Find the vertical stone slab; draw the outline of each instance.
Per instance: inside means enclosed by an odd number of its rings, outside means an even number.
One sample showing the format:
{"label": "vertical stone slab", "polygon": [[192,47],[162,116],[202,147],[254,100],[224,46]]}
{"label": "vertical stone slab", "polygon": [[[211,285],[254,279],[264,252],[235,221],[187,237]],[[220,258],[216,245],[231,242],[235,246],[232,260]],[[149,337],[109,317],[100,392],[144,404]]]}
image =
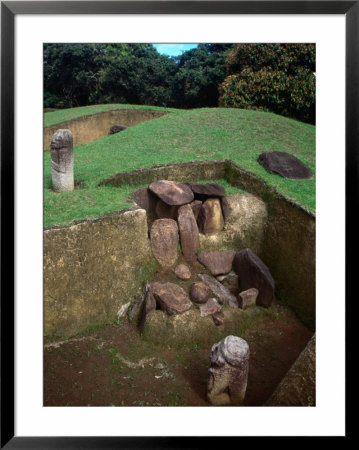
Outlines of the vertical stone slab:
{"label": "vertical stone slab", "polygon": [[172,267],[176,263],[178,255],[178,245],[179,239],[177,222],[171,219],[158,219],[153,222],[150,233],[150,242],[153,255],[162,267]]}
{"label": "vertical stone slab", "polygon": [[200,244],[198,227],[191,207],[190,205],[184,205],[179,208],[178,215],[178,223],[180,235],[181,245],[182,250],[184,257],[188,261],[196,261],[197,257],[197,251]]}
{"label": "vertical stone slab", "polygon": [[53,189],[57,192],[68,192],[74,190],[74,168],[73,145],[73,139],[71,131],[66,129],[58,129],[52,137],[51,144],[51,155],[52,177],[52,183]]}
{"label": "vertical stone slab", "polygon": [[241,338],[230,335],[212,347],[211,356],[211,367],[209,370],[209,379],[207,387],[207,397],[209,402],[213,405],[219,406],[234,405],[238,406],[243,403],[245,396],[247,385],[249,366],[249,358],[250,354],[249,347],[246,341]]}
{"label": "vertical stone slab", "polygon": [[197,219],[198,226],[200,233],[205,234],[214,233],[222,230],[224,223],[221,206],[220,200],[216,198],[209,198],[203,203]]}

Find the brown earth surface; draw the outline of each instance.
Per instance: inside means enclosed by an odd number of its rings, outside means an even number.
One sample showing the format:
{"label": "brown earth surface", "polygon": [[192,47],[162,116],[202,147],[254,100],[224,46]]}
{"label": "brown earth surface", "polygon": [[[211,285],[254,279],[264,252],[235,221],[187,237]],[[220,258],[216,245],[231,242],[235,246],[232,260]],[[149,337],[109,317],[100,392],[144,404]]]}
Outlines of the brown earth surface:
{"label": "brown earth surface", "polygon": [[[100,326],[84,335],[65,340],[50,341],[44,344],[44,406],[210,406],[206,399],[206,390],[211,348],[202,348],[195,343],[191,346],[179,348],[171,348],[165,345],[160,346],[142,339],[135,325],[129,323],[124,316],[113,324]],[[260,406],[265,403],[311,338],[312,334],[299,320],[293,312],[275,300],[269,309],[271,313],[257,321],[241,336],[248,342],[250,350],[250,359],[248,383],[244,406]],[[156,274],[155,281],[176,283],[188,290],[193,282],[198,280],[195,274],[207,271],[197,262],[189,265],[193,275],[191,280],[181,282],[171,270],[162,270]]]}

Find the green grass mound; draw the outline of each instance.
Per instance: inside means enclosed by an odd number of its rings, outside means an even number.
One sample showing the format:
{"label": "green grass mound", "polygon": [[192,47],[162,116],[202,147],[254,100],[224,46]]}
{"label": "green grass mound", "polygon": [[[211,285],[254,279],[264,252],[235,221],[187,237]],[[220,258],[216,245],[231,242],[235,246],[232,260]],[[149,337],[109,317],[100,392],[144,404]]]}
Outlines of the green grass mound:
{"label": "green grass mound", "polygon": [[[220,159],[230,159],[235,163],[261,177],[280,192],[297,201],[311,211],[315,211],[315,176],[309,180],[291,180],[269,173],[257,163],[258,156],[265,151],[281,151],[291,153],[302,161],[315,173],[315,127],[270,113],[226,108],[205,108],[192,110],[171,110],[172,113],[152,121],[145,122],[130,128],[125,131],[76,148],[74,152],[76,190],[70,193],[57,194],[51,190],[51,157],[49,152],[44,153],[44,227],[56,225],[69,225],[75,221],[111,213],[130,206],[126,200],[135,188],[131,186],[116,187],[98,186],[101,181],[117,173],[157,165],[184,162]],[[129,105],[99,105],[45,113],[45,126],[85,115],[116,108],[134,108]],[[228,193],[239,192],[221,179]],[[167,109],[163,108],[143,107],[147,109]]]}

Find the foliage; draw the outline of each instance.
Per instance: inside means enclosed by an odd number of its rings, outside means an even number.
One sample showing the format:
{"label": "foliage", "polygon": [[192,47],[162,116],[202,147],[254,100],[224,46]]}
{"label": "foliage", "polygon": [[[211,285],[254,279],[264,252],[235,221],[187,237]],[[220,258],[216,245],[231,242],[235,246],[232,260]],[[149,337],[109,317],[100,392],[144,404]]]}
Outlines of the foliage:
{"label": "foliage", "polygon": [[226,65],[228,75],[221,85],[219,102],[220,106],[262,110],[273,112],[310,123],[315,123],[315,45],[311,44],[238,44],[227,54]]}

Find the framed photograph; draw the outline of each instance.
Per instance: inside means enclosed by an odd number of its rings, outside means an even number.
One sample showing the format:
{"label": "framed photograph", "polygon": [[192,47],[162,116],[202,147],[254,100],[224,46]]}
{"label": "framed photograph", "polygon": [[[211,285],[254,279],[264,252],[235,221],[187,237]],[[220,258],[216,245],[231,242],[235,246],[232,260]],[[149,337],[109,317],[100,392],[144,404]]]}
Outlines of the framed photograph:
{"label": "framed photograph", "polygon": [[[1,364],[1,448],[198,448],[224,438],[294,436],[346,436],[346,381],[345,366],[346,300],[354,284],[345,271],[357,239],[350,213],[357,204],[359,138],[357,133],[359,96],[359,2],[333,1],[131,1],[31,2],[2,1],[1,7]],[[296,133],[292,146],[312,147],[314,156],[303,159],[316,175],[311,187],[304,187],[297,202],[306,204],[309,222],[302,226],[300,214],[289,220],[285,209],[287,224],[296,229],[296,243],[291,247],[286,240],[283,223],[272,216],[266,232],[276,243],[270,250],[278,290],[301,303],[290,323],[300,318],[311,330],[307,337],[303,336],[303,349],[314,332],[316,337],[313,363],[316,389],[315,398],[308,396],[305,407],[285,407],[255,399],[254,380],[247,388],[254,399],[240,407],[234,403],[181,402],[174,390],[167,389],[165,401],[130,394],[128,403],[111,402],[110,396],[124,388],[139,392],[141,387],[122,369],[141,357],[125,359],[119,354],[121,333],[107,335],[107,343],[100,340],[79,353],[73,345],[65,356],[56,344],[65,342],[67,333],[79,343],[84,336],[66,318],[81,315],[88,320],[87,329],[95,330],[88,308],[103,308],[75,296],[71,305],[65,300],[67,288],[76,284],[69,272],[62,272],[63,261],[56,251],[65,243],[74,254],[82,255],[67,233],[48,220],[44,206],[56,211],[68,228],[84,218],[71,216],[70,223],[66,213],[97,201],[85,192],[80,204],[75,196],[62,212],[56,205],[55,194],[44,194],[44,182],[50,184],[54,164],[43,150],[56,150],[53,136],[58,127],[71,118],[46,122],[43,108],[80,106],[70,89],[66,93],[66,103],[52,91],[44,89],[44,72],[53,65],[53,78],[71,81],[63,67],[57,72],[55,66],[56,45],[63,46],[89,43],[101,45],[105,55],[112,51],[111,44],[124,44],[115,51],[128,52],[127,44],[186,45],[194,43],[225,47],[230,44],[267,44],[310,45],[315,55],[315,108],[310,112],[292,111],[286,115],[302,122],[297,128],[286,118],[270,121],[275,140],[269,143],[270,150],[275,152],[276,141],[291,150],[291,133]],[[222,155],[212,148],[215,170],[200,149],[185,161],[163,155],[152,164],[151,155],[142,155],[126,141],[124,128],[165,114],[162,107],[150,108],[165,92],[150,92],[155,101],[134,97],[133,104],[146,106],[128,108],[117,142],[121,138],[132,150],[131,160],[121,173],[109,172],[99,157],[96,168],[101,174],[107,202],[116,186],[147,185],[154,180],[146,168],[160,164],[181,163],[180,169],[172,167],[168,180],[179,174],[183,183],[193,182],[186,178],[189,164],[196,165],[196,182],[223,178],[234,194],[250,186],[249,192],[263,194],[263,186],[241,167],[242,150],[228,147]],[[107,378],[95,377],[96,391],[90,393],[95,402],[84,403],[79,392],[84,356],[97,367],[102,361],[93,359],[97,347],[105,349],[106,357],[115,366]],[[101,61],[103,88],[96,84],[98,99],[92,104],[132,103],[124,90],[111,97],[106,89],[125,66],[113,64],[109,71]],[[250,124],[254,147],[261,139],[259,115],[267,112],[249,110],[250,115],[212,119],[242,122],[243,129]],[[236,109],[230,93],[244,85],[232,72],[222,83],[221,105]],[[59,382],[64,358],[72,368],[71,400]],[[301,246],[304,255],[309,240],[314,269],[308,269],[306,260],[280,256]],[[89,297],[105,298],[97,278],[80,282]],[[309,86],[308,77],[295,84],[302,75],[297,73],[291,86],[293,103]],[[216,142],[217,134],[226,139],[225,133],[202,117],[199,123],[212,134],[206,145]],[[180,370],[172,376],[174,386],[187,366],[185,351],[173,356]],[[96,110],[105,124],[107,114],[113,114],[105,126],[120,122],[113,109]],[[137,251],[141,237],[135,244],[117,222],[128,251]],[[91,146],[91,139],[98,139],[95,126],[90,124],[85,131],[83,144]],[[144,63],[133,72],[141,80],[154,68]],[[82,173],[74,178],[74,189],[80,191],[89,179]],[[253,203],[251,210],[253,226],[260,227],[259,205]],[[278,211],[286,198],[284,189],[282,197],[267,195],[266,200],[279,203],[271,209]],[[241,77],[246,77],[245,97],[248,101],[252,73],[241,71]],[[184,102],[189,87],[182,98],[178,97],[179,107],[189,109],[203,106]],[[233,52],[232,70],[239,70],[236,61],[252,55]],[[191,358],[203,359],[197,341],[191,348]],[[55,321],[63,323],[57,342],[45,339],[56,334]],[[222,219],[226,216],[223,196],[216,196]],[[289,330],[279,348],[294,346]],[[93,253],[98,263],[87,266],[93,271],[107,250]],[[117,330],[124,313],[120,307],[112,327]],[[95,220],[84,232],[99,236]],[[146,280],[139,258],[133,271]],[[255,382],[265,385],[266,370],[262,369]],[[168,373],[161,368],[152,374],[158,381]],[[272,309],[271,326],[283,311]],[[308,199],[306,189],[316,190],[312,205]],[[69,259],[74,277],[78,275],[75,261]],[[160,323],[152,333],[162,340]],[[123,256],[128,271],[127,256],[115,253],[111,261]],[[47,246],[50,239],[54,246],[54,260]],[[275,370],[266,372],[276,386]],[[44,360],[44,349],[51,349],[51,358]],[[307,68],[313,62],[307,56],[302,66]],[[104,216],[117,211],[102,207]],[[258,345],[257,351],[270,351],[269,347]],[[56,286],[56,296],[48,290],[49,285]],[[128,314],[135,302],[124,305]],[[217,105],[208,103],[207,115]],[[148,136],[143,127],[143,149]],[[140,215],[133,206],[127,214]],[[267,252],[263,249],[264,261],[271,261]],[[296,277],[286,266],[295,266]],[[315,302],[307,299],[310,289]],[[168,120],[167,133],[174,129]],[[132,182],[130,176],[146,182]],[[200,176],[212,172],[211,179]],[[132,163],[141,157],[145,163]],[[134,230],[140,226],[134,217]],[[161,304],[156,291],[155,303]],[[116,272],[122,284],[122,272]],[[192,127],[190,120],[182,126]],[[281,83],[275,76],[272,83]],[[103,151],[111,151],[109,144]]]}

